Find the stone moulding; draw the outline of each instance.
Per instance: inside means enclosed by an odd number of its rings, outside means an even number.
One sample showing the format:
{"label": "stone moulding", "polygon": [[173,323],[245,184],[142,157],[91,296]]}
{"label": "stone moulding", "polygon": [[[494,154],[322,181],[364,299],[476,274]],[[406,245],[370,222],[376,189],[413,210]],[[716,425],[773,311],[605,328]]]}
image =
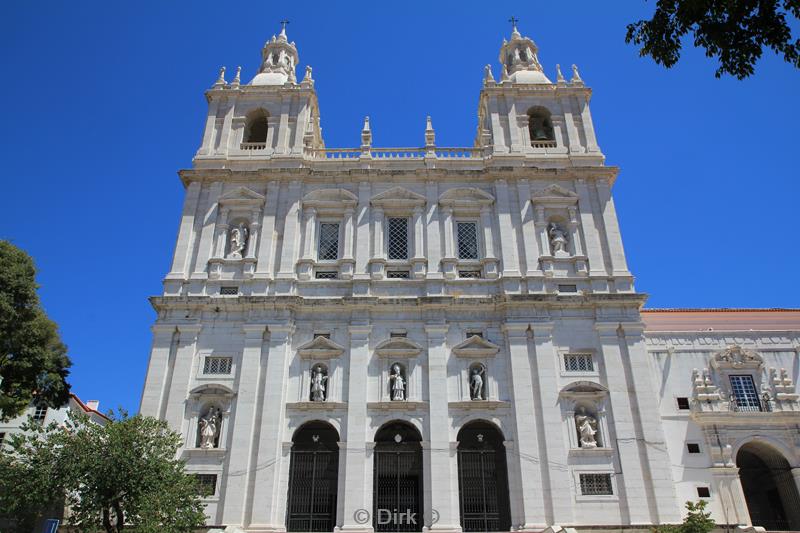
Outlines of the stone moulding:
{"label": "stone moulding", "polygon": [[315,401],[316,402],[308,401],[302,401],[300,402],[287,402],[286,405],[287,410],[312,411],[329,411],[342,410],[347,408],[347,404],[343,402]]}
{"label": "stone moulding", "polygon": [[465,400],[463,401],[449,402],[448,405],[450,409],[471,410],[485,410],[506,409],[511,407],[511,403],[506,401],[492,400]]}
{"label": "stone moulding", "polygon": [[493,343],[476,335],[473,335],[461,343],[453,347],[452,351],[457,357],[470,358],[494,357],[499,351],[500,347]]}
{"label": "stone moulding", "polygon": [[321,336],[315,338],[299,347],[297,351],[300,357],[304,359],[312,359],[316,360],[323,359],[329,359],[338,357],[344,352],[344,348],[331,340]]}
{"label": "stone moulding", "polygon": [[390,401],[368,402],[367,405],[368,409],[379,410],[405,410],[409,411],[424,410],[428,408],[428,403],[420,401],[410,401],[406,400],[404,401]]}
{"label": "stone moulding", "polygon": [[409,358],[418,356],[422,351],[422,347],[410,340],[405,338],[390,338],[380,343],[376,346],[374,351],[377,356],[383,358]]}

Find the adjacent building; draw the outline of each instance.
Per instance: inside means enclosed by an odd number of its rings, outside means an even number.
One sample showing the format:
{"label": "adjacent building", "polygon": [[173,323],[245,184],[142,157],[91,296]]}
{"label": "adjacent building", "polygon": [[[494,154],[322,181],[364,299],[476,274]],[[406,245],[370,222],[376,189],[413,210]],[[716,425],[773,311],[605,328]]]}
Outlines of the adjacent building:
{"label": "adjacent building", "polygon": [[478,101],[478,127],[472,147],[438,147],[430,117],[418,148],[377,148],[366,118],[358,148],[326,148],[311,68],[297,81],[298,49],[283,30],[264,45],[260,70],[248,83],[238,68],[231,82],[222,73],[206,94],[209,109],[201,144],[191,168],[179,172],[186,194],[173,261],[161,295],[151,298],[158,317],[140,411],[164,419],[185,437],[180,454],[203,485],[209,526],[237,526],[249,531],[537,531],[562,527],[614,529],[680,521],[685,500],[707,499],[718,524],[757,524],[773,529],[800,529],[800,405],[795,391],[800,345],[800,314],[796,311],[677,310],[641,311],[647,297],[636,290],[628,267],[611,191],[619,169],[605,164],[589,109],[591,92],[574,65],[550,79],[539,62],[537,45],[515,28],[499,50],[500,70],[486,66]]}

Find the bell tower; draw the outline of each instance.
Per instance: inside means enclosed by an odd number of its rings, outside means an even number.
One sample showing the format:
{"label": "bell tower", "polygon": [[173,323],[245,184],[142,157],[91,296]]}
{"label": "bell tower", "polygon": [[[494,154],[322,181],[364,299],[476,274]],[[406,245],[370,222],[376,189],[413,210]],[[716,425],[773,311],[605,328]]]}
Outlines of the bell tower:
{"label": "bell tower", "polygon": [[591,91],[580,77],[576,66],[572,65],[572,78],[568,81],[564,78],[559,65],[556,65],[556,83],[552,82],[546,75],[538,57],[538,47],[532,39],[521,34],[516,26],[517,20],[512,16],[512,32],[509,40],[504,39],[499,54],[501,73],[499,81],[495,79],[490,65],[486,65],[478,112],[479,123],[475,144],[495,157],[535,158],[557,167],[570,166],[602,166],[605,158],[597,144],[589,106]]}

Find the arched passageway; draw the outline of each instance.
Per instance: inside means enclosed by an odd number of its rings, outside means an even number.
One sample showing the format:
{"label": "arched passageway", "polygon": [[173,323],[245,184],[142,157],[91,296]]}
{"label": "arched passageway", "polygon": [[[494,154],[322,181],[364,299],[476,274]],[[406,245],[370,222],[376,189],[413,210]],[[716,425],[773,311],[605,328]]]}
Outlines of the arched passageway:
{"label": "arched passageway", "polygon": [[797,486],[793,478],[790,465],[783,455],[766,443],[750,442],[741,447],[737,455],[737,463],[740,479],[753,526],[761,526],[768,530],[800,530],[800,499]]}
{"label": "arched passageway", "polygon": [[492,424],[482,421],[475,421],[464,426],[458,433],[458,464],[461,525],[464,532],[491,531],[508,531],[510,527],[509,495],[505,447],[502,433]]}
{"label": "arched passageway", "polygon": [[295,432],[291,451],[286,520],[286,527],[288,532],[315,532],[332,531],[336,524],[339,446],[339,435],[335,428],[326,422],[315,421],[306,423]]}
{"label": "arched passageway", "polygon": [[421,531],[423,524],[423,478],[421,437],[418,431],[410,424],[400,421],[393,421],[380,428],[375,437],[373,482],[373,526],[376,532],[404,532]]}

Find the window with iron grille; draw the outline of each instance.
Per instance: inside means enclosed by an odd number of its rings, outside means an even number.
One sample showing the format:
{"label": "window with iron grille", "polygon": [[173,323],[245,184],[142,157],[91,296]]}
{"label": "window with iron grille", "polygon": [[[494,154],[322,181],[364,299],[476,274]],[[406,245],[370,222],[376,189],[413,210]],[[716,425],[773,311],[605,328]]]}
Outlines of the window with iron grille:
{"label": "window with iron grille", "polygon": [[612,495],[613,493],[611,478],[611,474],[580,474],[579,479],[580,477],[581,495]]}
{"label": "window with iron grille", "polygon": [[729,377],[730,381],[732,396],[735,398],[737,411],[760,411],[761,407],[760,398],[753,379],[751,375],[732,375]]}
{"label": "window with iron grille", "polygon": [[466,279],[478,279],[482,278],[480,270],[458,270],[459,278]]}
{"label": "window with iron grille", "polygon": [[197,483],[199,494],[203,497],[209,497],[215,495],[216,491],[217,474],[195,474],[194,476]]}
{"label": "window with iron grille", "polygon": [[478,247],[477,226],[477,222],[457,222],[457,235],[458,259],[478,259]]}
{"label": "window with iron grille", "polygon": [[318,256],[318,260],[334,260],[338,259],[339,249],[339,223],[320,223],[319,231],[320,231],[319,239]]}
{"label": "window with iron grille", "polygon": [[230,357],[207,356],[204,360],[204,365],[203,374],[230,374],[232,369],[232,358]]}
{"label": "window with iron grille", "polygon": [[594,372],[592,354],[565,354],[564,357],[565,370],[568,372]]}
{"label": "window with iron grille", "polygon": [[388,260],[404,260],[408,259],[408,218],[389,218],[387,226],[388,242]]}
{"label": "window with iron grille", "polygon": [[387,279],[409,279],[409,270],[388,270],[387,273]]}
{"label": "window with iron grille", "polygon": [[46,417],[47,411],[47,407],[37,406],[33,415],[33,421],[40,424],[43,423]]}
{"label": "window with iron grille", "polygon": [[224,287],[220,287],[220,294],[223,295],[238,295],[239,289],[237,286],[222,286]]}
{"label": "window with iron grille", "polygon": [[315,279],[324,279],[333,280],[338,279],[338,271],[315,271]]}

